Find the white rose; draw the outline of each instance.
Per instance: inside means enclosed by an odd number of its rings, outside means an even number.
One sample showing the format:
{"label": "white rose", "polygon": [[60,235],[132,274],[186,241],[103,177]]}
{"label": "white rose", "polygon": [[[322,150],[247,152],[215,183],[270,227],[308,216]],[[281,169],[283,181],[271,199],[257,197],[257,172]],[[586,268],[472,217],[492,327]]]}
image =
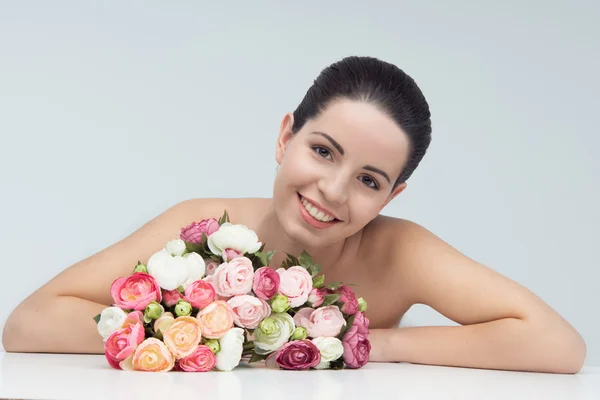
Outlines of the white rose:
{"label": "white rose", "polygon": [[184,241],[180,239],[170,240],[166,245],[165,248],[170,255],[175,256],[182,256],[187,250],[186,246]]}
{"label": "white rose", "polygon": [[314,369],[325,369],[329,368],[329,363],[336,360],[343,355],[344,350],[342,342],[338,338],[332,337],[317,337],[312,340],[312,342],[319,350],[321,356],[321,360],[319,364]]}
{"label": "white rose", "polygon": [[241,359],[243,350],[244,336],[244,330],[240,328],[235,327],[230,329],[219,339],[220,350],[216,354],[216,369],[223,371],[230,371],[238,365]]}
{"label": "white rose", "polygon": [[288,342],[290,337],[296,328],[293,318],[288,313],[272,313],[269,317],[265,318],[254,332],[255,339],[254,342],[255,347],[254,351],[258,354],[268,354],[281,348],[284,344]]}
{"label": "white rose", "polygon": [[194,252],[191,252],[183,255],[183,259],[187,262],[187,279],[181,285],[185,288],[190,284],[194,282],[203,278],[205,274],[206,269],[206,265],[204,260],[199,254]]}
{"label": "white rose", "polygon": [[258,240],[256,233],[248,228],[244,225],[238,224],[234,225],[228,222],[222,224],[218,230],[208,237],[207,243],[210,250],[215,254],[220,256],[225,249],[229,248],[237,251],[243,254],[248,253],[252,254],[259,250],[262,245]]}
{"label": "white rose", "polygon": [[[156,280],[160,287],[166,290],[172,290],[176,289],[180,286],[184,287],[203,277],[206,269],[204,261],[200,255],[194,252],[187,253],[182,256],[176,255],[174,257],[166,247],[160,251],[152,255],[148,261],[147,266],[148,273]],[[174,242],[172,246],[177,246]]]}
{"label": "white rose", "polygon": [[117,307],[107,307],[101,311],[100,319],[97,325],[97,329],[100,335],[103,337],[104,341],[114,332],[122,327],[127,315],[121,308]]}

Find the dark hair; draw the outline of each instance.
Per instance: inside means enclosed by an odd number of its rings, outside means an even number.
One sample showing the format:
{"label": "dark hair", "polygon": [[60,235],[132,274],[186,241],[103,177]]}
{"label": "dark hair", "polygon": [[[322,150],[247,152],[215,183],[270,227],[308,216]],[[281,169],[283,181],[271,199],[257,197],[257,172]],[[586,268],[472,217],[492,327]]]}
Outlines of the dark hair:
{"label": "dark hair", "polygon": [[407,135],[410,145],[408,161],[394,184],[394,188],[408,179],[417,167],[424,156],[431,141],[431,123],[429,107],[424,95],[412,78],[396,66],[373,57],[349,56],[322,70],[295,111],[292,132],[297,133],[308,120],[318,117],[333,100],[346,99],[365,102],[374,105],[389,115]]}

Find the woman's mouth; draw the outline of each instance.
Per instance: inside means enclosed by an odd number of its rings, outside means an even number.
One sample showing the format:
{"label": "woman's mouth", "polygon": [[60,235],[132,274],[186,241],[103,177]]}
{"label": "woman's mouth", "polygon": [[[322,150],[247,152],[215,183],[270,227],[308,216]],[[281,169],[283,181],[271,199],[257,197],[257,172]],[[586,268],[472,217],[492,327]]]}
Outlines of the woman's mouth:
{"label": "woman's mouth", "polygon": [[300,213],[303,218],[307,223],[316,228],[321,229],[329,227],[340,221],[335,217],[320,210],[303,197],[298,193],[297,194],[299,207],[300,209]]}

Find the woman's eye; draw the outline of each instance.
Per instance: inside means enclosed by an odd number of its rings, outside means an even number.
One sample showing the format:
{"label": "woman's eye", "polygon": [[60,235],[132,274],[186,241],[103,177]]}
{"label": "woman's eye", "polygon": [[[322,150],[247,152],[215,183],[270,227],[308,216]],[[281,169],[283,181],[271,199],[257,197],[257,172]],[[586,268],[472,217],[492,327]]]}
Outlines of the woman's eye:
{"label": "woman's eye", "polygon": [[321,157],[326,158],[331,155],[331,154],[330,150],[324,147],[320,146],[314,146],[313,148]]}
{"label": "woman's eye", "polygon": [[362,182],[366,184],[369,187],[375,189],[379,189],[379,186],[376,181],[369,176],[364,176],[362,177],[367,179],[363,179]]}

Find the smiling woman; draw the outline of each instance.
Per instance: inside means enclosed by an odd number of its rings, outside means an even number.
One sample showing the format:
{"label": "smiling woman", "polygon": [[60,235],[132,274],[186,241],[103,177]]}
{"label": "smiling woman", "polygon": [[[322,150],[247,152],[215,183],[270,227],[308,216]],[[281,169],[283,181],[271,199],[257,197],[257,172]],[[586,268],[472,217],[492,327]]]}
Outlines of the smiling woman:
{"label": "smiling woman", "polygon": [[[178,236],[180,227],[200,218],[218,218],[226,208],[232,219],[254,230],[266,245],[265,251],[278,250],[270,265],[279,266],[287,253],[298,254],[307,250],[321,266],[328,281],[356,282],[356,295],[369,300],[367,315],[371,321],[371,360],[496,369],[575,373],[582,367],[586,352],[585,342],[570,324],[526,288],[465,256],[415,222],[380,215],[381,210],[407,187],[407,182],[425,155],[431,140],[431,121],[428,103],[414,80],[397,66],[372,57],[348,57],[322,70],[295,111],[283,116],[276,144],[275,158],[279,166],[271,198],[199,199],[184,201],[161,214],[121,241],[68,268],[21,303],[8,320],[3,339],[7,351],[52,352],[104,352],[92,318],[111,302],[109,290],[112,280],[130,273],[131,266],[139,260],[145,261],[167,241]],[[417,303],[429,305],[463,326],[398,328],[399,319],[412,305]],[[33,327],[41,324],[47,328],[43,333]]]}

